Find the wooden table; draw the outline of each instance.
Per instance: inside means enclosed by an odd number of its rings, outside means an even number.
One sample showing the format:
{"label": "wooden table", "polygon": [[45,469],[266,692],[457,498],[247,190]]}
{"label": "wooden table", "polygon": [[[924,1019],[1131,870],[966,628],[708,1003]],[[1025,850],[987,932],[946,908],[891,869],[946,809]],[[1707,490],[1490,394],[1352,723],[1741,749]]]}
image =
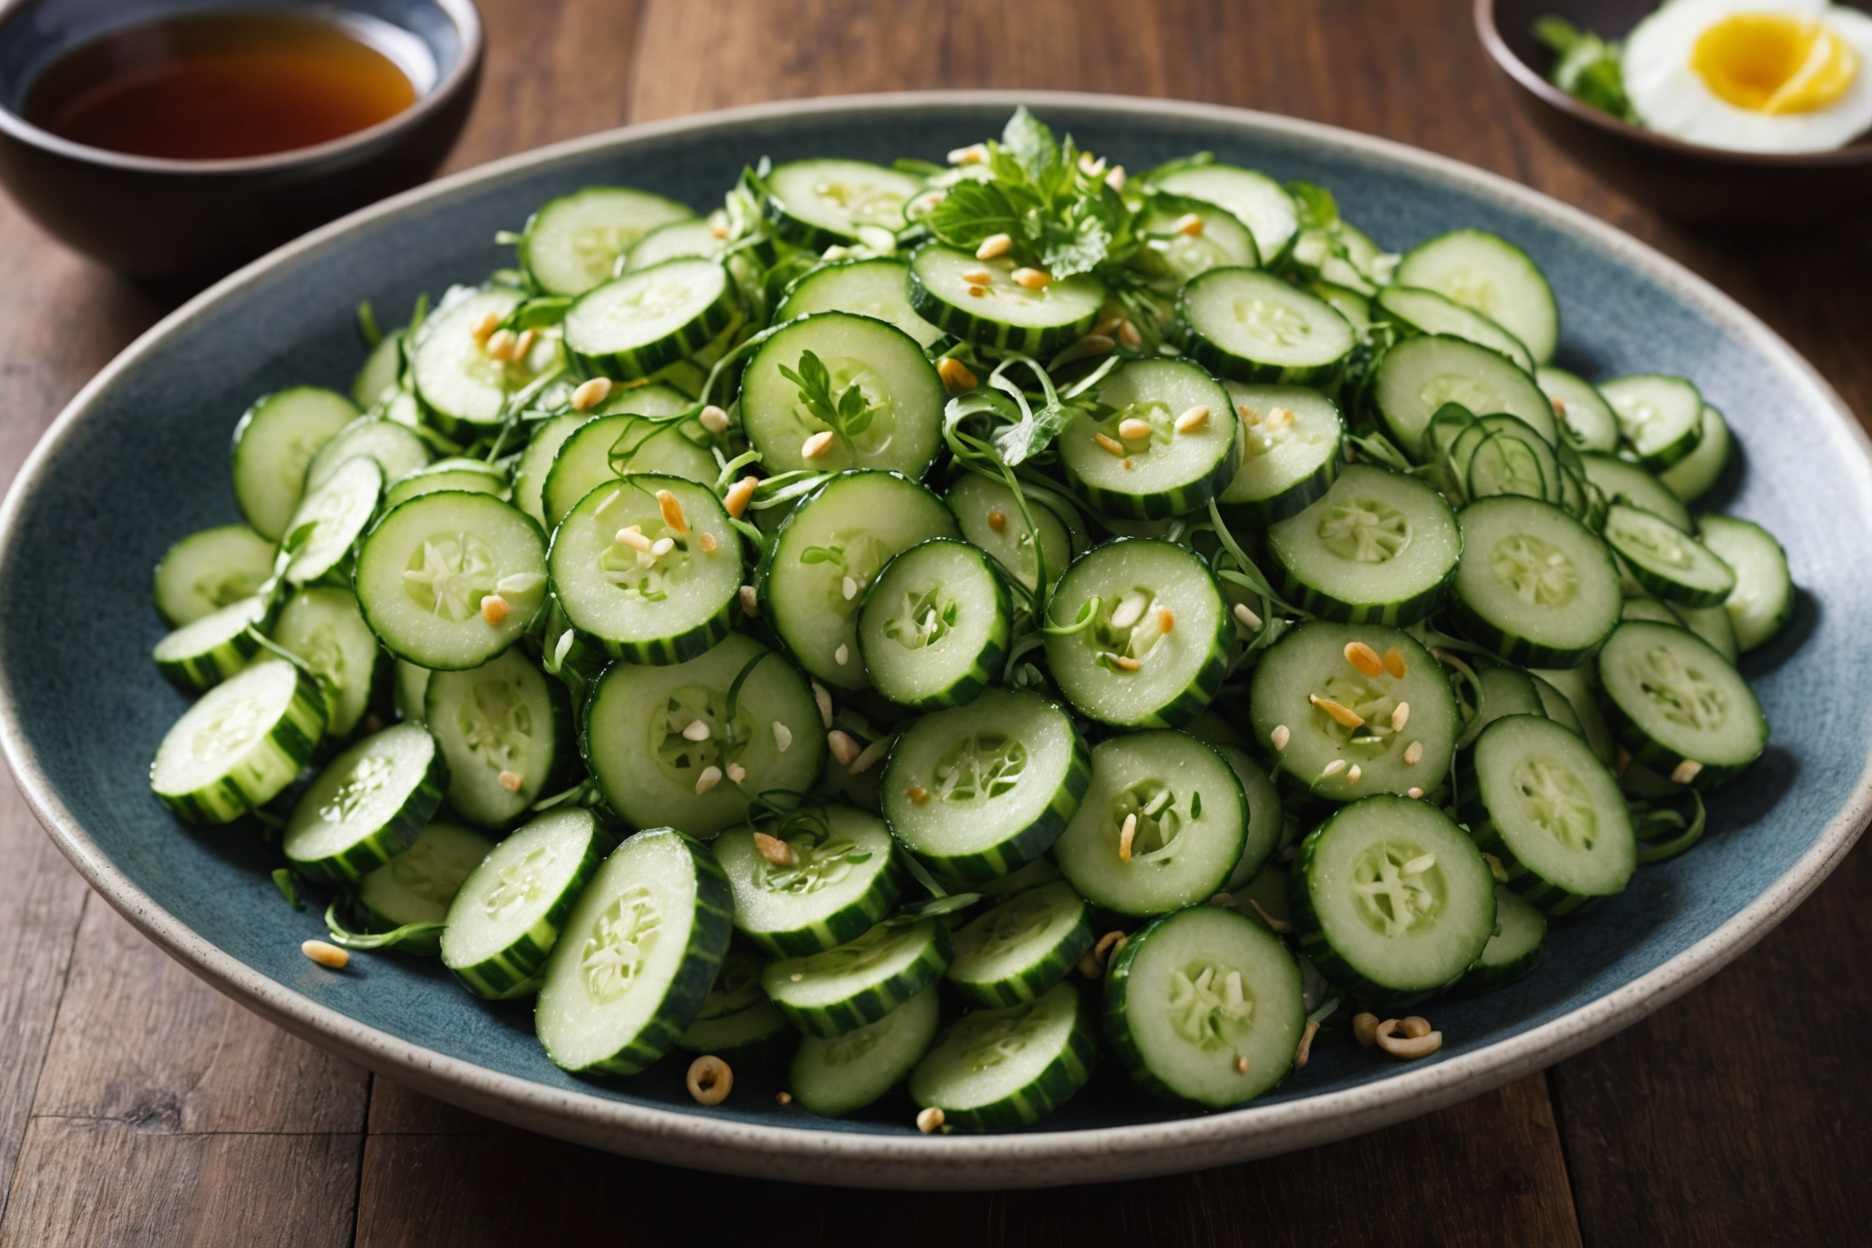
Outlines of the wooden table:
{"label": "wooden table", "polygon": [[[1594,1051],[1450,1110],[1334,1147],[1185,1177],[1054,1193],[923,1196],[837,1194],[688,1174],[589,1152],[513,1131],[423,1098],[286,1036],[190,977],[92,895],[37,827],[8,779],[0,786],[0,1164],[0,1245],[557,1243],[576,1236],[654,1244],[711,1232],[731,1242],[1079,1243],[1364,1242],[1471,1244],[1866,1242],[1872,1122],[1871,856],[1854,854],[1792,919],[1708,985]],[[1795,343],[1862,413],[1872,411],[1871,229],[1728,237],[1688,233],[1600,187],[1522,122],[1476,43],[1459,0],[976,1],[921,4],[683,0],[483,0],[491,44],[484,87],[454,168],[592,130],[772,98],[924,87],[1074,88],[1218,102],[1302,116],[1394,138],[1489,168],[1572,202],[1652,242],[1725,288]],[[79,385],[167,308],[52,244],[9,208],[0,208],[0,266],[11,278],[0,312],[0,367],[9,407],[0,450],[8,475]]]}

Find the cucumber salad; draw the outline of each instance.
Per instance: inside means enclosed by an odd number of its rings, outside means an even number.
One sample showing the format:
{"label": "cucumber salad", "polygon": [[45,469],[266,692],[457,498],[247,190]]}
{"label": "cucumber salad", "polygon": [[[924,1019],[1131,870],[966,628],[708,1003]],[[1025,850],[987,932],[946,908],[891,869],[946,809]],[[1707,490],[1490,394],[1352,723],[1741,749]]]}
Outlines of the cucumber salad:
{"label": "cucumber salad", "polygon": [[337,969],[357,950],[437,959],[491,1009],[530,1009],[543,1050],[568,1072],[627,1077],[663,1062],[703,1105],[755,1094],[819,1115],[871,1114],[933,1132],[1025,1127],[1078,1094],[1102,1059],[1148,1095],[1195,1110],[1241,1106],[1346,1037],[1403,1061],[1436,1053],[1435,1000],[1492,989],[1534,968],[1547,932],[1702,836],[1706,797],[1762,754],[1768,727],[1737,661],[1775,636],[1795,598],[1781,546],[1750,520],[1692,510],[1725,476],[1732,431],[1690,379],[1662,373],[1589,380],[1554,365],[1560,314],[1541,270],[1508,240],[1461,228],[1392,254],[1342,216],[1329,192],[1201,156],[1129,173],[1019,111],[996,140],[889,167],[835,157],[758,164],[708,209],[625,187],[590,187],[547,202],[514,234],[514,265],[441,293],[388,333],[361,309],[369,353],[346,390],[306,385],[258,397],[233,430],[235,522],[176,540],[155,570],[159,672],[193,697],[152,761],[154,795],[190,824],[243,824],[278,847],[286,901],[323,904],[329,935],[306,954]]}

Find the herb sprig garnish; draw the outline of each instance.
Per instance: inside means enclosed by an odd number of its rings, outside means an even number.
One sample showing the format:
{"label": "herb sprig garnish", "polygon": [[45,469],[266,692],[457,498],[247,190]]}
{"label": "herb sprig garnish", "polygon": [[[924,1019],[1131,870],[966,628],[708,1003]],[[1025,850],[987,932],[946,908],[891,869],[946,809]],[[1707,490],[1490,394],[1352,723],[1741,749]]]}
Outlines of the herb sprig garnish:
{"label": "herb sprig garnish", "polygon": [[809,350],[802,353],[796,370],[780,364],[778,371],[797,388],[801,401],[814,417],[841,436],[848,444],[856,441],[873,423],[879,411],[856,381],[834,396],[830,372],[816,354]]}
{"label": "herb sprig garnish", "polygon": [[1106,182],[1103,169],[1081,168],[1080,152],[1070,135],[1061,143],[1047,126],[1022,108],[1009,120],[1000,139],[985,143],[988,180],[959,180],[929,214],[925,224],[942,242],[972,252],[985,239],[1004,232],[1012,238],[1014,255],[1022,262],[1036,264],[1058,279],[1120,263],[1137,247],[1133,210],[1120,193]]}

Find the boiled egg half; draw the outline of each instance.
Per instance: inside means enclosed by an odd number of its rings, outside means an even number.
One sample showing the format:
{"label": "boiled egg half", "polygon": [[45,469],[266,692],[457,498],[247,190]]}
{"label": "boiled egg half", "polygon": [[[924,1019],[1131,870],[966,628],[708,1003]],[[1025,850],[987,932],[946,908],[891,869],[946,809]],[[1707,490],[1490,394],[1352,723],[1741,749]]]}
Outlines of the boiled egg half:
{"label": "boiled egg half", "polygon": [[1872,127],[1872,15],[1819,0],[1671,0],[1635,27],[1624,43],[1622,68],[1627,95],[1644,126],[1684,141],[1739,151],[1778,153],[1812,152],[1840,147]]}

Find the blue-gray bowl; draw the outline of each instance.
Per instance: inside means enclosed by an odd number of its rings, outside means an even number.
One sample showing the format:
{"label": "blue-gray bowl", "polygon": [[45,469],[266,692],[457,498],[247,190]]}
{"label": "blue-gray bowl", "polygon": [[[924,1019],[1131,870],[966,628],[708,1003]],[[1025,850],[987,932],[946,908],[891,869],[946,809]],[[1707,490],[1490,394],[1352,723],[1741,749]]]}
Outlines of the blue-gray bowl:
{"label": "blue-gray bowl", "polygon": [[[0,14],[0,180],[28,215],[63,243],[133,278],[202,284],[333,218],[427,180],[441,164],[462,131],[478,85],[483,42],[480,20],[472,0],[327,0],[311,7],[266,0],[23,0]],[[40,73],[67,52],[108,32],[172,14],[269,7],[328,17],[389,54],[417,88],[417,100],[403,112],[365,130],[314,146],[235,160],[182,160],[134,155],[76,143],[31,123],[25,105]]]}
{"label": "blue-gray bowl", "polygon": [[[290,1030],[422,1090],[528,1127],[639,1157],[770,1177],[882,1186],[1001,1187],[1136,1177],[1293,1149],[1383,1125],[1478,1093],[1601,1040],[1704,979],[1782,919],[1847,852],[1871,812],[1872,672],[1861,659],[1872,615],[1872,447],[1838,397],[1785,343],[1737,305],[1677,265],[1587,216],[1493,176],[1391,144],[1319,126],[1221,108],[1071,95],[971,93],[862,98],[767,106],[601,135],[488,166],[374,207],[291,245],[209,290],[145,335],[75,398],[20,472],[0,519],[0,740],[33,806],[84,876],[131,921],[199,975]],[[492,239],[546,198],[590,182],[629,181],[703,206],[757,156],[938,154],[993,131],[1019,102],[1132,168],[1195,150],[1331,186],[1359,222],[1393,247],[1460,223],[1497,231],[1522,243],[1552,277],[1564,315],[1563,363],[1590,375],[1652,369],[1689,374],[1733,420],[1746,460],[1726,507],[1769,525],[1785,542],[1803,592],[1798,617],[1782,638],[1746,662],[1775,730],[1769,755],[1715,800],[1711,834],[1691,854],[1643,871],[1627,893],[1554,930],[1547,960],[1531,978],[1485,998],[1435,1005],[1447,1047],[1433,1060],[1399,1067],[1343,1042],[1320,1044],[1310,1065],[1265,1099],[1233,1113],[1188,1116],[1138,1102],[1108,1073],[1057,1117],[1028,1132],[971,1138],[918,1136],[905,1109],[838,1124],[775,1106],[769,1083],[749,1070],[726,1105],[703,1110],[685,1096],[679,1062],[614,1085],[582,1081],[554,1069],[534,1041],[527,1012],[478,1004],[432,964],[363,954],[343,976],[310,965],[297,945],[322,930],[316,913],[287,909],[266,874],[273,852],[240,835],[178,827],[147,792],[145,762],[184,703],[155,676],[146,654],[162,630],[148,603],[149,569],[171,539],[234,515],[227,482],[228,430],[251,396],[297,380],[342,384],[360,359],[351,314],[362,297],[390,310],[508,259]]]}

